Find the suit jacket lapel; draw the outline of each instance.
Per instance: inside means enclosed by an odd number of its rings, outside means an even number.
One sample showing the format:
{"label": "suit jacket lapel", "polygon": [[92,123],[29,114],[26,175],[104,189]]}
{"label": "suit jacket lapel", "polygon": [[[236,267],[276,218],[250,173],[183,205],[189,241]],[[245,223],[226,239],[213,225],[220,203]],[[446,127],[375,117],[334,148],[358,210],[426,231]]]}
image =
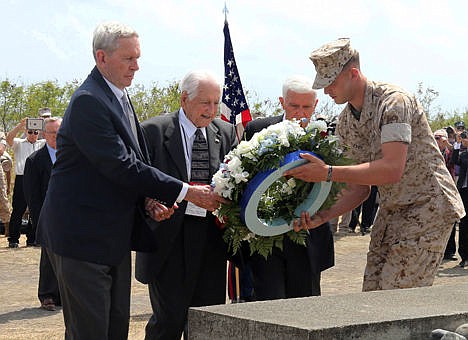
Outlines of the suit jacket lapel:
{"label": "suit jacket lapel", "polygon": [[[91,73],[91,75],[98,84],[102,89],[110,101],[112,110],[120,119],[124,128],[123,130],[126,134],[128,138],[127,141],[129,141],[131,146],[137,155],[138,159],[145,160],[144,156],[137,143],[131,129],[130,123],[125,113],[124,112],[119,100],[112,91],[97,68],[95,66]],[[136,123],[139,142],[143,139],[138,121],[136,119]],[[130,104],[133,110],[133,106],[130,100]]]}
{"label": "suit jacket lapel", "polygon": [[169,155],[175,163],[178,170],[182,175],[181,180],[186,182],[188,181],[188,177],[186,164],[182,138],[179,126],[178,112],[170,114],[174,116],[173,117],[172,122],[168,125],[166,130],[164,134],[165,139],[164,144],[167,150]]}

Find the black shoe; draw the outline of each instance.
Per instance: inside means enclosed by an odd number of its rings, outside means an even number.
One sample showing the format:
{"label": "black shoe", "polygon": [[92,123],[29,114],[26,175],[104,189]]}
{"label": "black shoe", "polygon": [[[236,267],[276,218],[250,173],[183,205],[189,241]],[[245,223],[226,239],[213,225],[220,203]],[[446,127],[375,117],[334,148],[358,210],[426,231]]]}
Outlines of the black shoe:
{"label": "black shoe", "polygon": [[19,244],[15,242],[10,242],[8,247],[11,248],[18,248],[19,246]]}
{"label": "black shoe", "polygon": [[444,255],[443,259],[445,260],[454,261],[458,260],[458,258],[453,254],[448,254]]}
{"label": "black shoe", "polygon": [[468,266],[468,261],[466,260],[462,260],[459,264],[459,266],[463,268],[467,266]]}

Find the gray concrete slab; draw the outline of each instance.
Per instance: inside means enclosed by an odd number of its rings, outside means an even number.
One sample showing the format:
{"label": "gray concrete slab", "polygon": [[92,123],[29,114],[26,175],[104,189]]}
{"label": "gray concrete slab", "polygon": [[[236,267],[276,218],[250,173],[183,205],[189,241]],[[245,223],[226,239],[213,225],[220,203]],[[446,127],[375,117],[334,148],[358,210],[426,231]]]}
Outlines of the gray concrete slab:
{"label": "gray concrete slab", "polygon": [[360,339],[428,339],[432,330],[438,328],[453,330],[462,324],[468,322],[468,283],[465,284],[385,291],[372,292],[294,299],[194,308],[189,311],[189,321],[190,339]]}

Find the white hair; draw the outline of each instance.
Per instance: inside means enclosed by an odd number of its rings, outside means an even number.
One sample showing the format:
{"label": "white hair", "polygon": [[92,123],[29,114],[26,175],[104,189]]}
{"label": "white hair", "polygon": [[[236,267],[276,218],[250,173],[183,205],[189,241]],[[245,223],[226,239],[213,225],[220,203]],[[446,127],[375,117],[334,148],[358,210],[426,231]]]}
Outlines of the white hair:
{"label": "white hair", "polygon": [[294,75],[289,77],[284,81],[282,89],[282,95],[284,99],[289,91],[290,90],[296,93],[314,93],[316,96],[316,91],[312,88],[313,84],[313,80],[305,76],[299,75]]}
{"label": "white hair", "polygon": [[129,26],[118,22],[113,21],[109,22],[104,22],[98,25],[95,29],[93,35],[93,40],[92,44],[93,50],[93,56],[96,60],[96,54],[97,50],[103,50],[109,53],[113,52],[119,47],[119,38],[125,38],[138,37],[137,32]]}
{"label": "white hair", "polygon": [[48,123],[52,123],[58,121],[60,123],[62,122],[62,118],[60,117],[55,116],[53,117],[49,117],[45,119],[44,120],[44,126],[48,124]]}
{"label": "white hair", "polygon": [[213,83],[220,87],[220,83],[216,75],[214,75],[211,71],[203,70],[196,70],[190,72],[186,74],[180,82],[179,87],[181,93],[186,92],[189,99],[193,98],[197,95],[200,82],[204,81],[208,81]]}

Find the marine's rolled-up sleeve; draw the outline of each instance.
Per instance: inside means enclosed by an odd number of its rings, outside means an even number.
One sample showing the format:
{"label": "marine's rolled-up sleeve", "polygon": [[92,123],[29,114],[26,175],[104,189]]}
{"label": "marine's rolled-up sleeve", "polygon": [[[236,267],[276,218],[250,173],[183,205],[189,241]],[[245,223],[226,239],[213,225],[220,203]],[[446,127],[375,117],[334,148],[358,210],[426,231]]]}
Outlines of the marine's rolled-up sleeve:
{"label": "marine's rolled-up sleeve", "polygon": [[393,123],[387,124],[382,126],[381,133],[381,144],[389,142],[402,142],[410,144],[411,142],[411,125],[406,123]]}

